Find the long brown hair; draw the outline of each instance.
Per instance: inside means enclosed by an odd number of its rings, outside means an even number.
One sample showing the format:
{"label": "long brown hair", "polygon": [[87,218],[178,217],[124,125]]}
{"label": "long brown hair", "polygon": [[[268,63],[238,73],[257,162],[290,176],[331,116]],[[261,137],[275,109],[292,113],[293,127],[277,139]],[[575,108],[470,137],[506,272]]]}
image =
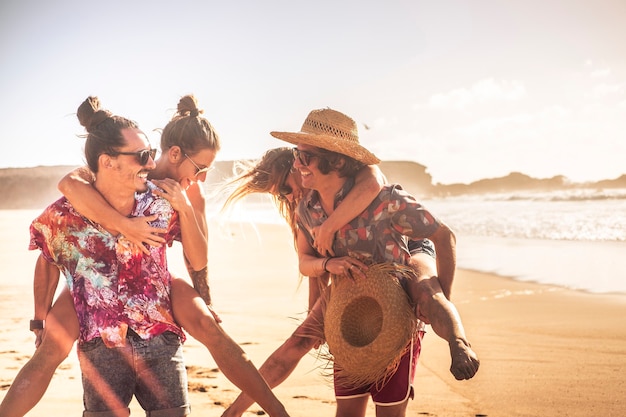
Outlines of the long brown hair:
{"label": "long brown hair", "polygon": [[228,196],[223,206],[223,210],[250,194],[257,193],[270,193],[281,215],[286,221],[290,227],[295,239],[296,233],[295,211],[296,203],[281,198],[277,195],[272,193],[272,190],[277,190],[281,183],[287,176],[292,168],[294,159],[291,147],[282,147],[268,150],[258,161],[240,161],[236,167],[239,172],[235,177],[227,182],[226,187],[233,190]]}

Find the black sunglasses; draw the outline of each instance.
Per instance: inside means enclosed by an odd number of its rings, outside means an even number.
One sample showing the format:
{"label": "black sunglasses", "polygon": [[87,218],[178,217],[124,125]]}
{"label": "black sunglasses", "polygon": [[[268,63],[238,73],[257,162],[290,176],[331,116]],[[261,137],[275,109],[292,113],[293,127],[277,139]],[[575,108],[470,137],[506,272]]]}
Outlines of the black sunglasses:
{"label": "black sunglasses", "polygon": [[285,201],[287,196],[293,193],[293,189],[290,185],[286,184],[286,181],[291,171],[288,169],[283,176],[277,191],[278,191],[278,198]]}
{"label": "black sunglasses", "polygon": [[297,159],[301,165],[306,166],[310,164],[312,158],[319,157],[320,157],[320,155],[307,151],[301,150],[297,148],[293,148],[292,151],[295,159]]}
{"label": "black sunglasses", "polygon": [[150,158],[154,160],[158,149],[152,148],[150,149],[145,149],[140,151],[134,152],[121,152],[115,151],[110,153],[111,156],[124,155],[131,155],[136,157],[140,165],[144,166],[149,162]]}

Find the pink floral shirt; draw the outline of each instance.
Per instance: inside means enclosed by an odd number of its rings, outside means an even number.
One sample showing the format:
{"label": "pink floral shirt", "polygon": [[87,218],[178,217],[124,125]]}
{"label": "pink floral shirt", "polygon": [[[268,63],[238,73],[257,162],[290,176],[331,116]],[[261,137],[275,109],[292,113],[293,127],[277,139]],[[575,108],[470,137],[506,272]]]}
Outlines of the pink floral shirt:
{"label": "pink floral shirt", "polygon": [[[31,236],[29,250],[40,249],[45,259],[58,267],[65,276],[72,295],[80,326],[79,342],[85,342],[100,336],[108,347],[124,346],[128,327],[145,340],[169,330],[177,334],[184,340],[184,334],[173,318],[170,296],[171,277],[167,267],[166,246],[149,247],[150,255],[146,255],[121,236],[114,236],[78,213],[66,198],[62,197],[43,211],[31,224],[30,231]],[[136,195],[136,201],[131,217],[159,214],[158,219],[150,224],[154,227],[168,229],[164,238],[170,247],[174,240],[180,240],[180,227],[177,214],[166,200],[155,196],[151,191],[155,186],[149,182],[150,191]]]}

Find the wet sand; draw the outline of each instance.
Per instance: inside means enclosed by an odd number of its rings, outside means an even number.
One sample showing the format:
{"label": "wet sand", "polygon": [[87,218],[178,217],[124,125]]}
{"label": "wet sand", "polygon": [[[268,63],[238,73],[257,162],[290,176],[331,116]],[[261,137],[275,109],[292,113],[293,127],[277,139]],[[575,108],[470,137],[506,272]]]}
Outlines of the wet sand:
{"label": "wet sand", "polygon": [[[481,361],[479,373],[470,381],[456,381],[448,370],[450,363],[447,345],[430,330],[425,339],[416,377],[416,398],[410,402],[407,415],[438,416],[626,416],[626,325],[626,296],[590,294],[556,287],[516,281],[495,275],[459,270],[455,281],[452,298],[460,312],[469,338]],[[232,224],[220,227],[212,223],[210,242],[210,278],[215,307],[224,319],[223,327],[244,349],[257,366],[287,338],[302,318],[306,305],[306,283],[299,284],[297,261],[289,231],[281,225]],[[0,219],[0,399],[4,396],[17,372],[34,350],[34,336],[28,329],[28,321],[32,316],[32,274],[37,253],[27,251],[28,225],[37,211],[1,211]],[[207,350],[190,337],[185,344],[185,359],[188,368],[192,415],[219,416],[239,391],[220,373]],[[319,370],[325,364],[311,352],[302,361],[290,378],[274,390],[292,416],[333,416],[335,409],[331,382]],[[78,415],[82,412],[82,389],[76,353],[72,353],[58,370],[44,398],[27,416]],[[170,249],[170,270],[184,276],[179,245]],[[143,409],[133,400],[132,415],[143,415]],[[261,408],[254,404],[245,415],[257,415]],[[370,403],[367,416],[375,416],[374,406]]]}

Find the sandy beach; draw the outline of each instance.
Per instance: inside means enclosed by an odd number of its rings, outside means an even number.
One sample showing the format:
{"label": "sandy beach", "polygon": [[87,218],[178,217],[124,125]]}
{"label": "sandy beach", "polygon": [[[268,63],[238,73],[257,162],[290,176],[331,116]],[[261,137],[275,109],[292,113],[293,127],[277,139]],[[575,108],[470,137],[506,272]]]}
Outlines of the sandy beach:
{"label": "sandy beach", "polygon": [[[503,277],[459,269],[451,296],[460,312],[469,338],[481,361],[481,368],[473,380],[458,382],[448,371],[450,363],[447,345],[431,331],[426,336],[416,375],[416,398],[409,403],[409,416],[626,416],[626,325],[626,295],[598,295],[513,280]],[[306,282],[299,286],[296,257],[289,231],[283,225],[212,224],[210,240],[210,271],[212,294],[226,330],[244,349],[257,366],[287,338],[302,318],[306,305]],[[28,321],[32,316],[32,273],[37,253],[27,251],[28,225],[37,211],[8,211],[0,213],[0,399],[4,396],[18,370],[34,351],[34,336],[28,329]],[[185,345],[185,359],[188,368],[192,415],[219,416],[238,393],[238,389],[222,376],[206,349],[190,337]],[[319,370],[325,364],[312,353],[306,356],[290,378],[274,390],[292,416],[333,416],[335,408],[331,382]],[[77,359],[74,351],[58,370],[44,398],[27,416],[78,415],[82,412],[82,390]],[[170,250],[170,268],[172,272],[185,276],[178,244]],[[143,410],[133,400],[132,415],[143,415]],[[261,415],[259,406],[253,405],[246,415]],[[370,404],[367,416],[375,416],[374,407]]]}

